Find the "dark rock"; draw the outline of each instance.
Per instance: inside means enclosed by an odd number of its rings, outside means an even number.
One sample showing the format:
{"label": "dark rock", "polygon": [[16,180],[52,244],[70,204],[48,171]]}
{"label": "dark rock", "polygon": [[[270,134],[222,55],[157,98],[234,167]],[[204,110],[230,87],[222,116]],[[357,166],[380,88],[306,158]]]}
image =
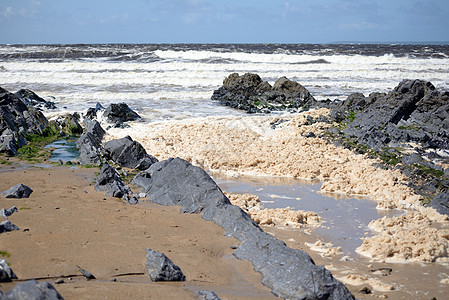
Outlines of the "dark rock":
{"label": "dark rock", "polygon": [[368,287],[363,287],[359,292],[359,293],[364,294],[371,294],[372,292],[370,288]]}
{"label": "dark rock", "polygon": [[24,102],[30,106],[33,106],[38,108],[55,109],[56,109],[56,106],[54,102],[48,101],[38,96],[37,94],[30,90],[26,89],[22,89],[17,92],[14,94],[21,98]]}
{"label": "dark rock", "polygon": [[148,169],[152,164],[158,161],[154,156],[148,155],[142,145],[136,141],[133,141],[131,137],[127,136],[125,138],[119,139],[109,141],[104,144],[104,148],[111,158],[114,161],[122,167],[132,168],[132,169],[136,168],[142,170]]}
{"label": "dark rock", "polygon": [[21,230],[16,225],[12,223],[8,220],[1,222],[0,225],[0,233],[12,231],[17,230]]}
{"label": "dark rock", "polygon": [[29,280],[21,283],[17,283],[13,290],[10,291],[5,294],[2,299],[7,300],[39,300],[43,299],[48,300],[59,300],[63,298],[51,284],[47,282],[38,282],[35,280]]}
{"label": "dark rock", "polygon": [[441,214],[449,215],[449,191],[445,191],[440,193],[433,198],[430,203],[429,206],[434,208],[435,209]]}
{"label": "dark rock", "polygon": [[36,108],[26,105],[21,98],[7,91],[0,87],[0,152],[10,155],[17,155],[17,150],[21,147],[27,144],[26,136],[32,134],[43,134],[44,129],[48,127],[48,121],[42,113]]}
{"label": "dark rock", "polygon": [[76,266],[78,267],[80,272],[86,279],[87,280],[89,280],[96,279],[96,278],[93,274],[86,270],[81,268],[82,267]]}
{"label": "dark rock", "polygon": [[185,281],[186,278],[178,266],[173,263],[165,254],[146,248],[146,269],[152,281]]}
{"label": "dark rock", "polygon": [[125,122],[129,121],[133,121],[141,118],[138,114],[131,109],[130,109],[126,103],[113,103],[108,106],[105,110],[103,114],[103,116],[107,118],[109,122],[116,124],[124,123]]}
{"label": "dark rock", "polygon": [[71,136],[81,134],[83,133],[83,129],[79,123],[79,118],[78,118],[74,115],[70,114],[66,114],[62,116],[59,116],[56,120],[52,121],[55,125],[58,128],[63,132]]}
{"label": "dark rock", "polygon": [[76,143],[80,153],[79,160],[81,164],[92,164],[99,165],[102,160],[103,152],[101,143],[104,136],[105,132],[99,123],[95,120],[90,120],[85,122],[86,131],[79,137]]}
{"label": "dark rock", "polygon": [[304,135],[304,137],[309,138],[316,138],[316,135],[312,132],[308,132],[308,133]]}
{"label": "dark rock", "polygon": [[6,219],[13,214],[13,213],[18,211],[17,207],[15,206],[10,207],[12,208],[6,209],[2,208],[0,211],[0,216],[4,217]]}
{"label": "dark rock", "polygon": [[215,91],[210,99],[219,101],[223,105],[229,106],[233,108],[245,110],[249,113],[267,113],[272,111],[291,110],[296,110],[309,107],[318,104],[308,90],[298,83],[290,80],[285,77],[279,78],[272,87],[268,82],[264,82],[257,74],[247,73],[241,76],[237,73],[233,73],[223,80],[223,85]]}
{"label": "dark rock", "polygon": [[97,118],[97,112],[106,109],[99,103],[97,103],[95,108],[89,108],[84,116],[88,119],[93,120]]}
{"label": "dark rock", "polygon": [[14,279],[18,279],[18,278],[4,259],[0,259],[0,282],[11,282],[13,278]]}
{"label": "dark rock", "polygon": [[2,195],[5,195],[5,198],[28,198],[33,191],[32,189],[25,185],[22,184],[18,184],[3,192],[2,191]]}
{"label": "dark rock", "polygon": [[138,197],[130,193],[125,194],[122,198],[122,200],[123,200],[129,204],[134,205],[138,204],[139,200]]}
{"label": "dark rock", "polygon": [[234,254],[237,258],[248,260],[254,265],[254,269],[262,274],[262,283],[271,288],[273,293],[279,297],[295,299],[354,299],[346,287],[335,279],[330,272],[321,266],[316,266],[310,256],[304,251],[291,249],[273,236],[262,231],[243,210],[236,206],[232,205],[209,175],[202,169],[194,166],[179,158],[175,158],[152,165],[147,172],[150,178],[146,182],[146,190],[150,201],[164,205],[176,205],[181,206],[181,212],[201,213],[204,219],[213,221],[225,229],[226,235],[237,239],[241,242]]}
{"label": "dark rock", "polygon": [[101,169],[100,173],[96,179],[95,190],[100,191],[104,191],[107,196],[121,198],[125,195],[129,193],[130,191],[129,187],[125,186],[118,173],[115,169],[108,164],[104,164]]}
{"label": "dark rock", "polygon": [[202,291],[198,291],[198,295],[201,296],[200,299],[209,300],[220,300],[220,299],[216,294],[216,293],[212,291],[200,290]]}

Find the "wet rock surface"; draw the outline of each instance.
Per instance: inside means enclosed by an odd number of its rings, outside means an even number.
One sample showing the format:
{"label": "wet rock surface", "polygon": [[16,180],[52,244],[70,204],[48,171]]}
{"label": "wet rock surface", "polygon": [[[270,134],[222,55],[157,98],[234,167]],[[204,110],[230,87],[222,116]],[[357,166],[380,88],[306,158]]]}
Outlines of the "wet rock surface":
{"label": "wet rock surface", "polygon": [[281,111],[285,110],[296,111],[302,109],[306,109],[318,103],[304,86],[298,83],[290,80],[285,77],[279,78],[272,87],[267,81],[263,81],[257,74],[247,73],[241,76],[235,72],[224,79],[223,84],[219,89],[215,90],[211,98],[213,100],[219,101],[223,105],[229,106],[233,108],[244,110],[250,113],[268,113],[272,111]]}
{"label": "wet rock surface", "polygon": [[254,264],[254,269],[262,274],[262,283],[269,287],[275,295],[285,298],[310,299],[354,299],[346,287],[334,278],[330,272],[321,266],[317,266],[306,252],[289,248],[281,241],[261,230],[242,209],[231,204],[221,190],[205,171],[179,158],[175,158],[154,164],[146,171],[145,189],[150,201],[164,205],[181,205],[181,212],[196,213],[201,213],[204,219],[213,221],[225,229],[226,235],[239,239],[241,243],[234,253],[237,258],[248,260]]}
{"label": "wet rock surface", "polygon": [[152,281],[185,281],[186,279],[180,268],[176,265],[164,254],[160,252],[155,251],[151,249],[147,248],[146,251],[146,269]]}
{"label": "wet rock surface", "polygon": [[35,299],[58,300],[63,298],[51,284],[47,282],[39,282],[35,280],[29,280],[21,283],[17,283],[14,289],[8,292],[4,295],[2,299],[8,300],[27,299]]}
{"label": "wet rock surface", "polygon": [[[382,93],[372,93],[367,97],[360,93],[352,94],[344,101],[328,106],[332,109],[331,118],[340,125],[328,131],[331,141],[349,148],[359,153],[365,153],[383,160],[386,168],[399,168],[409,179],[409,186],[427,199],[426,204],[438,194],[443,195],[449,188],[449,176],[441,166],[449,164],[449,92],[440,92],[429,82],[418,80],[404,80],[388,94]],[[448,211],[442,203],[449,203],[449,199],[443,200],[443,196],[439,196],[431,205],[438,207],[440,212]]]}

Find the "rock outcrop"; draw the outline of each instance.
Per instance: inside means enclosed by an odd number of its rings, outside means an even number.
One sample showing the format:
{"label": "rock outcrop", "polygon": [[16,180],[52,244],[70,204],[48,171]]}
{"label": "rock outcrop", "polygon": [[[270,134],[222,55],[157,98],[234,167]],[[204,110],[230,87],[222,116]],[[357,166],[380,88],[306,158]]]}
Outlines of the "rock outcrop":
{"label": "rock outcrop", "polygon": [[210,99],[219,101],[223,105],[229,106],[233,108],[244,110],[250,113],[268,113],[272,111],[280,111],[284,110],[295,111],[308,108],[317,104],[317,102],[307,89],[300,84],[285,77],[279,78],[272,87],[267,81],[263,81],[257,74],[247,73],[241,76],[237,73],[233,73],[223,80],[223,85],[215,91]]}
{"label": "rock outcrop", "polygon": [[15,95],[16,95],[24,101],[27,105],[36,107],[37,108],[55,109],[56,107],[55,103],[50,101],[46,101],[46,100],[42,98],[32,91],[27,89],[22,89],[15,93]]}
{"label": "rock outcrop", "polygon": [[85,122],[85,131],[78,139],[76,143],[79,150],[80,154],[79,160],[81,164],[89,164],[98,165],[102,162],[102,158],[104,154],[102,147],[102,140],[106,132],[96,120],[90,120],[86,119]]}
{"label": "rock outcrop", "polygon": [[147,154],[146,151],[141,144],[133,140],[130,136],[126,136],[126,137],[109,141],[104,144],[104,148],[111,159],[121,166],[129,168],[143,170],[147,169],[154,163],[158,161],[155,157]]}
{"label": "rock outcrop", "polygon": [[29,106],[19,97],[0,87],[0,152],[5,153],[12,156],[17,155],[17,150],[21,147],[27,144],[26,137],[31,134],[43,134],[44,129],[48,126],[48,121],[42,113],[37,109],[31,106]]}
{"label": "rock outcrop", "polygon": [[141,118],[138,114],[131,109],[126,103],[112,103],[105,109],[103,115],[109,122],[114,124],[115,127],[120,127],[125,122],[129,121],[133,121]]}
{"label": "rock outcrop", "polygon": [[176,205],[181,206],[181,212],[190,213],[201,213],[203,218],[214,222],[225,229],[226,235],[240,240],[240,244],[234,254],[237,258],[248,260],[254,265],[254,269],[262,274],[262,283],[272,289],[274,294],[280,297],[294,299],[354,299],[352,295],[344,285],[335,279],[329,271],[321,266],[317,266],[306,252],[289,248],[285,243],[266,233],[239,207],[232,205],[213,180],[205,171],[179,158],[175,158],[153,164],[146,172],[146,176],[140,173],[138,182],[142,183],[150,201],[164,205]]}
{"label": "rock outcrop", "polygon": [[[329,132],[334,140],[358,152],[370,154],[380,158],[391,166],[398,167],[409,177],[410,185],[416,192],[428,199],[449,189],[449,176],[439,164],[449,164],[449,92],[440,92],[429,82],[421,80],[404,80],[388,94],[382,93],[373,93],[366,97],[361,93],[352,94],[344,101],[331,106],[333,120],[340,123],[339,130],[333,129]],[[442,199],[438,198],[434,203],[439,203],[440,211],[448,211],[441,208]],[[449,206],[449,198],[445,201]]]}

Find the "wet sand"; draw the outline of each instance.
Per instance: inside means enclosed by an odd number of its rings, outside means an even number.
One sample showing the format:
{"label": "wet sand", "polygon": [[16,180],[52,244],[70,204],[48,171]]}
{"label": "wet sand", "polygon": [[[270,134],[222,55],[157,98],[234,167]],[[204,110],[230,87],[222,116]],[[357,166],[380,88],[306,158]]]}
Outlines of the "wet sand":
{"label": "wet sand", "polygon": [[[238,241],[224,236],[224,230],[213,223],[203,220],[199,215],[181,214],[178,207],[166,207],[149,203],[131,206],[116,198],[105,197],[103,193],[95,191],[92,183],[98,169],[70,169],[66,166],[43,168],[30,167],[14,163],[8,166],[1,165],[0,180],[0,191],[5,190],[19,182],[31,187],[33,191],[29,199],[6,199],[0,196],[0,207],[8,208],[14,205],[20,210],[8,218],[21,230],[0,234],[0,250],[9,253],[10,257],[5,257],[20,280],[40,278],[51,283],[62,277],[64,284],[53,284],[65,299],[197,299],[196,291],[201,290],[213,290],[221,297],[231,299],[271,299],[276,298],[261,283],[261,275],[255,272],[249,262],[236,260],[231,254]],[[178,265],[187,277],[187,281],[180,283],[152,283],[145,270],[145,248],[150,248],[164,253]],[[78,271],[77,265],[91,272],[98,279],[86,281]],[[0,290],[4,292],[14,287],[14,283],[0,283]]]}

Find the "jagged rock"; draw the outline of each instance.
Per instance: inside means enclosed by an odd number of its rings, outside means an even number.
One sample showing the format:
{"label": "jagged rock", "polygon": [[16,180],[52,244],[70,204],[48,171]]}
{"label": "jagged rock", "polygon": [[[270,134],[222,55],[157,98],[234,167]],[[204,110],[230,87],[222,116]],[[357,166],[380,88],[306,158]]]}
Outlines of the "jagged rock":
{"label": "jagged rock", "polygon": [[111,158],[114,161],[122,167],[132,168],[132,169],[136,168],[142,170],[149,168],[152,164],[158,161],[154,156],[148,155],[146,151],[141,144],[136,141],[133,141],[130,136],[126,136],[126,137],[109,141],[104,144],[104,148]]}
{"label": "jagged rock", "polygon": [[431,207],[435,208],[438,212],[442,214],[449,215],[449,189],[448,191],[442,192],[437,195],[434,197],[429,205]]}
{"label": "jagged rock", "polygon": [[18,279],[18,278],[4,259],[0,259],[0,282],[11,282],[13,278],[14,279]]}
{"label": "jagged rock", "polygon": [[304,251],[291,249],[273,236],[263,232],[257,224],[240,208],[231,204],[210,176],[203,170],[179,158],[176,158],[154,164],[147,171],[149,178],[146,190],[150,201],[164,205],[174,205],[181,206],[181,212],[196,213],[201,213],[203,218],[214,222],[225,229],[226,235],[240,240],[240,244],[234,254],[237,258],[248,260],[254,265],[254,269],[262,274],[262,283],[272,289],[274,294],[280,297],[292,299],[354,299],[348,289],[333,277],[331,273],[323,267],[315,265],[310,256]]}
{"label": "jagged rock", "polygon": [[99,165],[103,156],[103,152],[101,143],[105,133],[106,133],[101,126],[96,120],[90,120],[85,122],[86,131],[79,137],[76,143],[79,150],[80,154],[79,160],[81,164],[94,164]]}
{"label": "jagged rock", "polygon": [[2,299],[7,300],[39,300],[43,299],[48,300],[59,300],[64,299],[51,284],[47,282],[39,282],[35,280],[29,280],[21,283],[17,283],[13,290],[10,291],[5,294]]}
{"label": "jagged rock", "polygon": [[285,77],[279,78],[272,87],[268,82],[262,80],[257,74],[247,73],[241,76],[237,73],[233,73],[223,80],[223,85],[215,91],[210,99],[220,101],[221,104],[235,108],[245,110],[249,113],[255,113],[285,110],[296,110],[309,107],[317,104],[317,102],[309,92],[308,90],[298,83],[290,80]]}
{"label": "jagged rock", "polygon": [[125,186],[118,173],[115,169],[108,164],[104,164],[101,169],[100,173],[96,179],[95,190],[100,191],[104,191],[107,196],[121,198],[130,192],[129,187]]}
{"label": "jagged rock", "polygon": [[5,198],[28,198],[33,191],[32,189],[25,185],[21,184],[18,184],[14,186],[7,190],[2,192],[2,195],[5,195]]}
{"label": "jagged rock", "polygon": [[86,113],[85,116],[87,119],[94,120],[96,117],[97,119],[97,112],[106,109],[99,103],[97,103],[95,108],[89,108]]}
{"label": "jagged rock", "polygon": [[12,231],[17,230],[21,230],[16,225],[12,223],[8,220],[1,222],[0,225],[0,233]]}
{"label": "jagged rock", "polygon": [[136,120],[141,118],[138,114],[131,109],[126,103],[111,103],[105,110],[103,114],[103,116],[107,118],[109,122],[116,124],[120,124],[125,122],[130,121]]}
{"label": "jagged rock", "polygon": [[0,211],[0,216],[4,217],[6,219],[13,214],[13,213],[18,211],[17,207],[16,206],[12,206],[12,207],[8,209],[2,208]]}
{"label": "jagged rock", "polygon": [[155,251],[151,249],[147,248],[146,251],[146,269],[152,281],[185,281],[186,278],[178,266],[173,263],[166,255],[160,252]]}
{"label": "jagged rock", "polygon": [[78,117],[74,114],[66,114],[62,116],[59,116],[53,121],[56,127],[66,134],[71,135],[69,136],[75,135],[82,134],[83,130],[80,124],[79,123],[79,117]]}
{"label": "jagged rock", "polygon": [[56,109],[56,106],[54,102],[48,101],[42,98],[32,91],[27,89],[22,89],[17,92],[14,94],[21,98],[24,102],[30,106],[35,106],[33,107],[41,108],[43,107],[49,109]]}
{"label": "jagged rock", "polygon": [[44,129],[48,126],[48,121],[40,111],[33,107],[27,105],[17,96],[0,87],[0,151],[9,155],[17,155],[17,149],[27,144],[26,136],[30,134],[42,134]]}

